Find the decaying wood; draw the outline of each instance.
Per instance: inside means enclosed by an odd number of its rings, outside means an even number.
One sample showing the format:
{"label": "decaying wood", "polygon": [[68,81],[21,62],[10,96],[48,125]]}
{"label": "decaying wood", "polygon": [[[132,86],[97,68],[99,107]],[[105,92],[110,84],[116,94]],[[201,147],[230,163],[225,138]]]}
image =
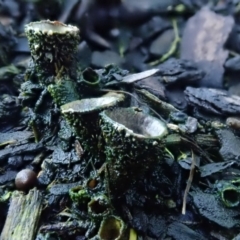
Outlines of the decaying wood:
{"label": "decaying wood", "polygon": [[1,240],[33,240],[35,239],[38,227],[38,223],[41,215],[42,207],[42,195],[35,187],[32,191],[31,189],[26,196],[23,192],[17,191],[14,192],[11,198],[11,201],[7,217],[1,236]]}
{"label": "decaying wood", "polygon": [[181,43],[181,58],[195,61],[200,69],[204,70],[206,74],[204,78],[200,81],[204,86],[211,87],[223,87],[223,78],[224,70],[223,65],[226,60],[228,56],[228,51],[224,49],[224,45],[234,25],[234,21],[232,16],[224,16],[216,13],[205,7],[201,11],[197,12],[194,16],[189,19],[183,32],[183,35]]}

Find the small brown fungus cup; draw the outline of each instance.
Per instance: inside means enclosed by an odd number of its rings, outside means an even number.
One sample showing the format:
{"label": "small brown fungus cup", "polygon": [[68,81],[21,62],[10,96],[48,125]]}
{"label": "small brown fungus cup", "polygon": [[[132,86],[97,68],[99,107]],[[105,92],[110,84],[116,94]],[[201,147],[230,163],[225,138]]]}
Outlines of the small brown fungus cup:
{"label": "small brown fungus cup", "polygon": [[16,188],[19,190],[26,191],[34,187],[37,181],[37,177],[36,173],[32,170],[28,169],[23,169],[16,175],[15,182]]}
{"label": "small brown fungus cup", "polygon": [[98,183],[98,180],[94,178],[90,179],[89,180],[87,183],[87,187],[90,189],[93,189],[97,187]]}

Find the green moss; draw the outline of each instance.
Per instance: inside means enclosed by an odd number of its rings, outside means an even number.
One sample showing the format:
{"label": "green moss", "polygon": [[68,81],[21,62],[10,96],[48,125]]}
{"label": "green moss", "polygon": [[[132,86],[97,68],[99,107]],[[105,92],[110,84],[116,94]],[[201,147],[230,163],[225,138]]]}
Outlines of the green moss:
{"label": "green moss", "polygon": [[70,102],[80,99],[81,96],[80,95],[77,90],[77,84],[71,80],[62,78],[61,80],[54,84],[50,84],[47,88],[53,99],[55,103],[59,106],[63,105]]}
{"label": "green moss", "polygon": [[78,186],[76,187],[75,187],[69,190],[69,194],[73,202],[77,203],[78,204],[87,204],[90,200],[90,196],[85,189],[82,188],[82,186]]}

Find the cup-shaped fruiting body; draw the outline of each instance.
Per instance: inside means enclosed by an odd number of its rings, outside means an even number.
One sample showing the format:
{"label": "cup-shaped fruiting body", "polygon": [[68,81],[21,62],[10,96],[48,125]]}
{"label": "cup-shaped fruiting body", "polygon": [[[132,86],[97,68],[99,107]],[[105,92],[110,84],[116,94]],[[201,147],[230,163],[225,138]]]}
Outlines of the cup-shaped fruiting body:
{"label": "cup-shaped fruiting body", "polygon": [[227,187],[229,188],[224,188],[221,193],[221,197],[224,204],[228,207],[235,207],[239,205],[240,201],[240,194],[238,189],[234,187]]}
{"label": "cup-shaped fruiting body", "polygon": [[72,64],[74,57],[78,45],[80,40],[79,33],[79,29],[74,26],[64,24],[60,22],[56,21],[42,20],[44,21],[32,22],[25,26],[25,32],[29,42],[32,57],[35,64],[37,68],[40,72],[45,72],[45,74],[51,76],[56,76],[60,74],[58,73],[68,72]]}
{"label": "cup-shaped fruiting body", "polygon": [[94,70],[90,68],[85,68],[79,76],[77,81],[80,87],[81,95],[82,93],[83,98],[85,98],[89,96],[93,96],[94,92],[99,93],[99,88],[100,90],[103,86],[103,82],[102,84],[103,79],[101,75]]}
{"label": "cup-shaped fruiting body", "polygon": [[98,235],[99,239],[104,240],[110,240],[108,239],[115,240],[121,240],[128,239],[127,233],[126,226],[122,219],[113,215],[106,217],[101,223],[98,233]]}
{"label": "cup-shaped fruiting body", "polygon": [[240,202],[240,189],[233,185],[227,185],[222,188],[220,192],[222,201],[226,207],[235,207],[239,206]]}
{"label": "cup-shaped fruiting body", "polygon": [[75,134],[79,139],[83,147],[84,151],[88,151],[94,156],[98,156],[103,152],[103,148],[101,138],[101,134],[99,124],[99,113],[105,109],[111,108],[117,106],[124,101],[124,95],[115,93],[110,93],[98,98],[92,98],[79,100],[71,102],[61,106],[61,110],[63,114],[67,120],[73,128]]}
{"label": "cup-shaped fruiting body", "polygon": [[92,190],[96,188],[97,187],[99,183],[97,179],[95,178],[91,178],[87,180],[86,185],[90,190]]}
{"label": "cup-shaped fruiting body", "polygon": [[227,207],[236,207],[240,205],[240,184],[239,186],[240,181],[238,180],[230,180],[232,181],[220,180],[222,181],[218,181],[216,185],[219,194],[223,204]]}
{"label": "cup-shaped fruiting body", "polygon": [[99,195],[93,196],[90,202],[88,202],[88,214],[95,220],[101,220],[105,217],[109,215],[110,215],[111,211],[110,204],[108,199],[105,195],[101,194]]}
{"label": "cup-shaped fruiting body", "polygon": [[118,196],[123,193],[124,190],[132,184],[136,182],[138,177],[141,176],[155,165],[155,163],[161,160],[163,146],[162,139],[167,133],[167,128],[163,122],[156,118],[143,113],[135,108],[115,108],[117,109],[103,111],[100,115],[100,124],[103,137],[105,141],[105,153],[107,157],[107,162],[109,178],[108,186],[113,195]]}
{"label": "cup-shaped fruiting body", "polygon": [[98,176],[94,177],[91,177],[86,180],[84,184],[84,186],[88,191],[90,194],[94,194],[103,190],[104,188],[103,180]]}

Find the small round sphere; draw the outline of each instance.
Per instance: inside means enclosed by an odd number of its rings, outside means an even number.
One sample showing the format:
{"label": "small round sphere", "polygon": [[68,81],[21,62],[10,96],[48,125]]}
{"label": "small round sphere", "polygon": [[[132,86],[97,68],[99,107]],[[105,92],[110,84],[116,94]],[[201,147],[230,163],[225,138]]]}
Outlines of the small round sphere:
{"label": "small round sphere", "polygon": [[16,188],[19,190],[25,191],[31,189],[36,184],[37,176],[35,172],[29,169],[23,169],[16,175],[15,182]]}

